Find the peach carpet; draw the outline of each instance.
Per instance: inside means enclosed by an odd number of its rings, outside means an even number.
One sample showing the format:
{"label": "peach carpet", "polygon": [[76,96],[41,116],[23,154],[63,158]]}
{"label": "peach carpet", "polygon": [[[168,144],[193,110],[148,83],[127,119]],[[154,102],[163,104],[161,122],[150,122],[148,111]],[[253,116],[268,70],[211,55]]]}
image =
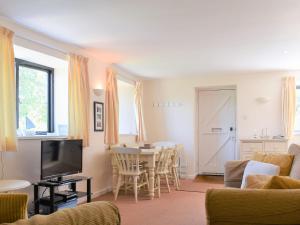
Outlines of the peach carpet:
{"label": "peach carpet", "polygon": [[206,225],[205,204],[205,191],[209,188],[222,188],[223,186],[222,177],[201,177],[194,180],[181,180],[181,190],[176,192],[173,187],[171,193],[167,193],[164,189],[160,199],[156,197],[153,201],[146,199],[148,198],[140,194],[138,203],[134,203],[134,196],[130,194],[126,195],[121,192],[117,201],[114,201],[112,193],[109,193],[103,196],[96,198],[95,201],[107,200],[112,201],[119,207],[122,221],[122,225]]}

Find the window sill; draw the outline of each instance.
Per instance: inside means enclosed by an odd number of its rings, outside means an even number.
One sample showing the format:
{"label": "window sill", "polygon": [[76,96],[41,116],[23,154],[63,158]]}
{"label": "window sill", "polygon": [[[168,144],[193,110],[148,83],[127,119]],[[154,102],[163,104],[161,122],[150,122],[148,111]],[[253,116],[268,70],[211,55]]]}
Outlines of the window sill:
{"label": "window sill", "polygon": [[17,140],[41,140],[56,139],[67,139],[67,136],[63,136],[47,135],[37,135],[33,136],[19,136],[18,135]]}
{"label": "window sill", "polygon": [[119,134],[119,136],[137,136],[137,134]]}

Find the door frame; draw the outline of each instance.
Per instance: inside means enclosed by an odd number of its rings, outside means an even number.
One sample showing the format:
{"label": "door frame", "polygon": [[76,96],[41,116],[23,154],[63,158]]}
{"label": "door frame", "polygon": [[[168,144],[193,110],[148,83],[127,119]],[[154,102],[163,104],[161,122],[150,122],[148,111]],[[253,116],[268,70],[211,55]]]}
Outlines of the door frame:
{"label": "door frame", "polygon": [[235,160],[239,158],[238,151],[238,140],[237,136],[238,132],[237,113],[237,85],[222,85],[218,86],[211,86],[195,87],[195,122],[194,126],[195,130],[194,135],[195,155],[195,162],[194,160],[195,166],[195,173],[196,175],[200,174],[199,167],[199,149],[200,151],[199,144],[199,96],[199,92],[202,91],[207,91],[228,90],[235,90],[235,126],[236,130],[235,139],[235,150],[234,154],[235,156]]}

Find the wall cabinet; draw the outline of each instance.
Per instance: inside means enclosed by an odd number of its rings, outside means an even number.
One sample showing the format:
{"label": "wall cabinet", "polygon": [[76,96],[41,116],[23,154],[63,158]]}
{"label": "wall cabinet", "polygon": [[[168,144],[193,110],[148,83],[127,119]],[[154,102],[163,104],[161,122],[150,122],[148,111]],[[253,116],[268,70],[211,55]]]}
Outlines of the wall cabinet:
{"label": "wall cabinet", "polygon": [[246,160],[251,159],[251,158],[255,152],[270,153],[287,153],[288,151],[288,140],[284,139],[241,139],[240,142],[240,159],[242,160]]}

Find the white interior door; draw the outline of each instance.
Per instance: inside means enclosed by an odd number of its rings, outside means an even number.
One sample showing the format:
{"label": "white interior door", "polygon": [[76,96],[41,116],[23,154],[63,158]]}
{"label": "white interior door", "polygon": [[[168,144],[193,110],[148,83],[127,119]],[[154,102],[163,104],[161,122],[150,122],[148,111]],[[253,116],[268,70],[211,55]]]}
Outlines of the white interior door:
{"label": "white interior door", "polygon": [[236,137],[236,90],[208,90],[202,91],[200,90],[198,94],[198,101],[199,110],[198,108],[199,134],[199,174],[203,174],[207,173],[212,174],[224,174],[224,165],[226,161],[235,159]]}

